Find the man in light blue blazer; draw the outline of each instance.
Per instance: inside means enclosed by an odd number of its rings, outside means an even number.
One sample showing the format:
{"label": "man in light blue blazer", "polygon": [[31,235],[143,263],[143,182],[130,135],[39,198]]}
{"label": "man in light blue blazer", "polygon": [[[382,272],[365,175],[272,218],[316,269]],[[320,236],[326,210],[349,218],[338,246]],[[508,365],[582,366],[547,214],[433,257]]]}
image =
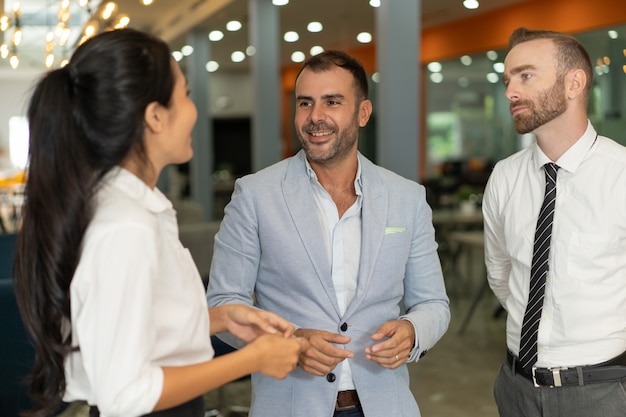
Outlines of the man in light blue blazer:
{"label": "man in light blue blazer", "polygon": [[296,326],[296,335],[307,339],[311,346],[301,354],[298,368],[282,381],[256,374],[252,376],[251,417],[342,417],[355,416],[419,417],[419,409],[410,390],[406,363],[420,359],[447,331],[450,315],[431,219],[432,215],[422,186],[375,165],[357,151],[358,129],[367,123],[372,111],[365,72],[360,63],[342,52],[327,51],[306,60],[297,78],[295,126],[303,149],[296,155],[238,181],[216,238],[207,296],[210,306],[232,303],[252,305],[280,314]]}

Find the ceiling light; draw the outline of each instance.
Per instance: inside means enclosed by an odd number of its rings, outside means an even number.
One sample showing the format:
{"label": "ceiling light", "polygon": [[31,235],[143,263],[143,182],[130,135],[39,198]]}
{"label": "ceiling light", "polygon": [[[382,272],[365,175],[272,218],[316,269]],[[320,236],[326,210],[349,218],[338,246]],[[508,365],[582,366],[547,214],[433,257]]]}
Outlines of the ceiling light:
{"label": "ceiling light", "polygon": [[479,8],[479,2],[476,0],[464,0],[463,2],[463,6],[468,9],[473,10]]}
{"label": "ceiling light", "polygon": [[272,0],[272,4],[276,6],[283,6],[288,4],[289,2],[289,0]]}
{"label": "ceiling light", "polygon": [[495,61],[498,57],[497,51],[491,50],[486,53],[487,58],[493,61]]}
{"label": "ceiling light", "polygon": [[214,42],[222,40],[224,37],[224,33],[219,30],[213,30],[208,34],[208,38],[209,40]]}
{"label": "ceiling light", "polygon": [[467,55],[463,55],[460,59],[460,61],[463,65],[468,66],[472,64],[472,60],[471,56]]}
{"label": "ceiling light", "polygon": [[381,3],[381,1],[379,0],[370,0],[369,3],[370,6],[376,8],[380,7]]}
{"label": "ceiling light", "polygon": [[205,66],[206,71],[210,73],[217,71],[219,68],[219,64],[215,61],[209,61]]}
{"label": "ceiling light", "polygon": [[305,55],[303,52],[299,51],[296,51],[291,54],[291,58],[292,62],[299,63],[304,61],[305,59]]}
{"label": "ceiling light", "polygon": [[430,74],[430,80],[434,83],[441,83],[443,80],[443,75],[440,73],[434,73]]}
{"label": "ceiling light", "polygon": [[246,56],[242,51],[236,51],[231,54],[231,58],[232,62],[238,63],[244,61]]}
{"label": "ceiling light", "polygon": [[297,32],[293,31],[289,31],[285,33],[283,37],[284,41],[289,42],[295,42],[299,40],[299,36]]}
{"label": "ceiling light", "polygon": [[183,56],[182,52],[178,51],[173,51],[172,53],[172,57],[174,58],[176,62],[180,62],[182,60]]}
{"label": "ceiling light", "polygon": [[319,22],[310,22],[307,26],[307,30],[310,32],[314,33],[321,32],[323,29],[323,27],[321,23]]}
{"label": "ceiling light", "polygon": [[191,45],[186,45],[181,48],[181,53],[185,56],[189,56],[193,53],[194,49]]}
{"label": "ceiling light", "polygon": [[430,72],[435,73],[441,72],[442,68],[442,64],[439,62],[438,62],[435,61],[428,64],[427,67]]}
{"label": "ceiling light", "polygon": [[227,30],[232,32],[240,30],[242,28],[242,24],[240,21],[234,20],[230,20],[232,21],[227,22],[226,27]]}
{"label": "ceiling light", "polygon": [[500,81],[500,77],[499,75],[493,72],[489,73],[486,76],[488,82],[494,84],[498,83]]}
{"label": "ceiling light", "polygon": [[358,34],[356,38],[358,42],[363,43],[370,43],[372,40],[372,36],[370,33],[366,32],[362,32]]}
{"label": "ceiling light", "polygon": [[496,73],[503,74],[504,72],[504,67],[505,69],[504,63],[500,62],[497,62],[493,64],[493,68]]}
{"label": "ceiling light", "polygon": [[324,48],[320,46],[313,46],[310,50],[310,54],[313,56],[318,54],[324,51]]}
{"label": "ceiling light", "polygon": [[615,30],[609,30],[608,32],[608,36],[612,39],[617,39],[619,35],[617,31]]}
{"label": "ceiling light", "polygon": [[153,2],[153,0],[142,0],[142,4],[146,6],[148,6],[152,4]]}
{"label": "ceiling light", "polygon": [[253,46],[248,46],[246,49],[246,55],[249,56],[254,56],[256,53],[256,48]]}
{"label": "ceiling light", "polygon": [[379,72],[374,72],[371,77],[373,82],[378,83],[380,80],[380,76]]}

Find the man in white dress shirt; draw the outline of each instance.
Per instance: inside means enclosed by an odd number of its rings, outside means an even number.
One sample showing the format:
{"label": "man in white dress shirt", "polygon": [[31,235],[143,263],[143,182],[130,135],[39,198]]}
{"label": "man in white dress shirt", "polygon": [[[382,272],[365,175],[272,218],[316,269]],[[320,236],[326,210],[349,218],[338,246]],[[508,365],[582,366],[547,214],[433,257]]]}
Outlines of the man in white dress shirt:
{"label": "man in white dress shirt", "polygon": [[[626,412],[626,287],[626,148],[596,133],[586,114],[593,74],[588,54],[577,40],[564,34],[519,28],[510,37],[503,79],[516,131],[521,134],[534,133],[536,143],[498,163],[489,179],[483,203],[486,261],[490,286],[507,312],[507,358],[496,378],[494,393],[502,417],[566,416],[603,417],[624,416]],[[525,367],[520,352],[521,336],[531,281],[531,262],[537,222],[546,184],[543,166],[547,163],[556,163],[556,194],[545,282],[536,335],[536,357]]]}

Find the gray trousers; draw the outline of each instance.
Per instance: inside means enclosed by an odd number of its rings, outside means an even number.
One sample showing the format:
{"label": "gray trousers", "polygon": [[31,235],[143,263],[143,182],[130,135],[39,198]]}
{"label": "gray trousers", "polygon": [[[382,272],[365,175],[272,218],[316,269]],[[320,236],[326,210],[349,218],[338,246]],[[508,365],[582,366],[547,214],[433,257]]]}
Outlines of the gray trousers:
{"label": "gray trousers", "polygon": [[500,417],[626,417],[626,380],[587,384],[583,386],[572,386],[553,388],[544,387],[535,388],[532,382],[524,377],[516,374],[505,361],[498,373],[494,385],[494,394]]}

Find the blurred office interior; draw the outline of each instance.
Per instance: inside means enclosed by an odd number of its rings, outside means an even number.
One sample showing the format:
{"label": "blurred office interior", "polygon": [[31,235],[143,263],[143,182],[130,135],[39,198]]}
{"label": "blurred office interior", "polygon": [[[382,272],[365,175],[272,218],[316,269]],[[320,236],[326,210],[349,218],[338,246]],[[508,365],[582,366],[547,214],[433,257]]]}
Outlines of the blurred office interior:
{"label": "blurred office interior", "polygon": [[[206,280],[212,239],[237,178],[298,152],[299,146],[293,127],[293,82],[302,59],[321,49],[342,49],[360,58],[368,72],[374,111],[370,124],[360,132],[359,149],[365,156],[426,186],[453,312],[452,326],[439,347],[411,369],[415,390],[425,416],[497,416],[491,397],[491,382],[504,353],[504,318],[485,283],[482,259],[480,205],[485,184],[493,164],[533,142],[532,136],[515,134],[501,78],[508,34],[519,26],[554,30],[574,34],[588,50],[596,69],[588,115],[598,132],[626,145],[626,14],[623,0],[428,0],[409,2],[354,0],[292,0],[279,7],[270,0],[119,0],[115,3],[95,0],[0,0],[0,68],[0,234],[11,235],[19,229],[19,212],[27,169],[28,134],[24,108],[33,84],[45,70],[62,65],[91,23],[96,22],[100,31],[129,19],[128,26],[150,31],[166,39],[187,76],[201,115],[194,134],[195,158],[188,164],[171,167],[163,174],[158,186],[172,199],[178,211],[182,241],[189,246]],[[249,386],[241,382],[243,393],[233,395],[245,405]],[[227,390],[208,400],[224,402]],[[10,279],[10,270],[0,270],[0,280]],[[16,45],[15,33],[23,39]],[[109,19],[101,16],[108,9]]]}

